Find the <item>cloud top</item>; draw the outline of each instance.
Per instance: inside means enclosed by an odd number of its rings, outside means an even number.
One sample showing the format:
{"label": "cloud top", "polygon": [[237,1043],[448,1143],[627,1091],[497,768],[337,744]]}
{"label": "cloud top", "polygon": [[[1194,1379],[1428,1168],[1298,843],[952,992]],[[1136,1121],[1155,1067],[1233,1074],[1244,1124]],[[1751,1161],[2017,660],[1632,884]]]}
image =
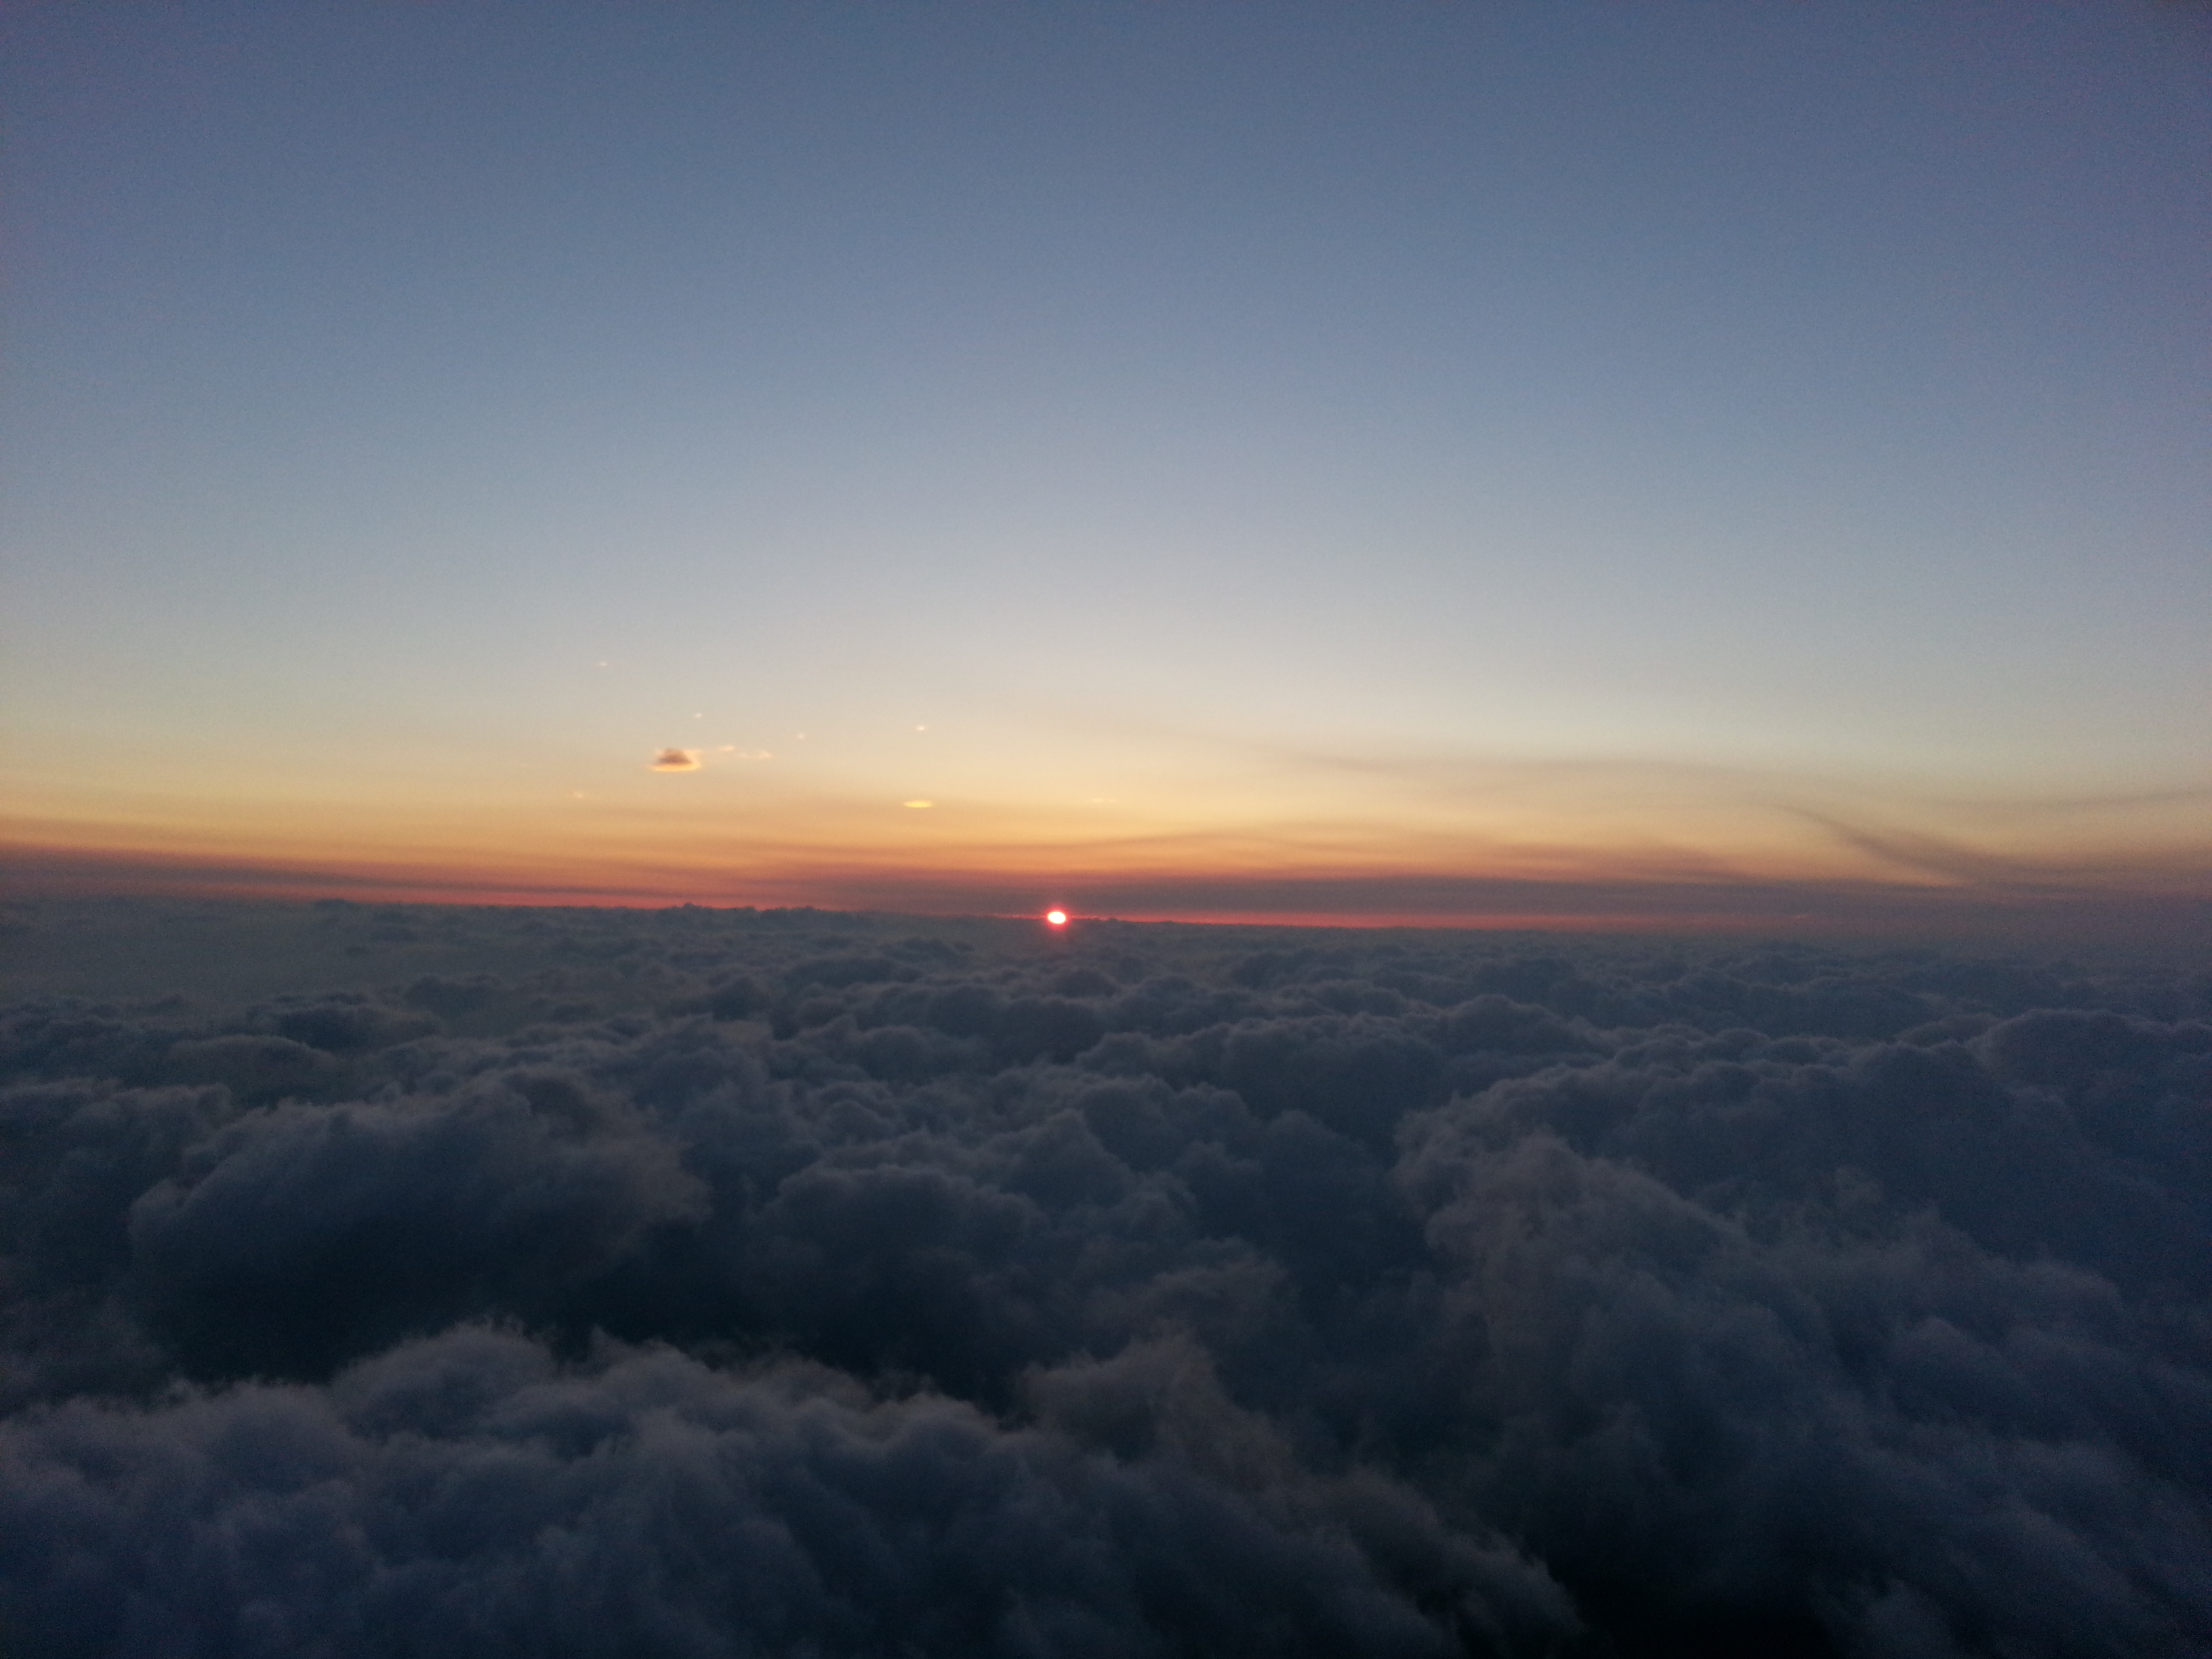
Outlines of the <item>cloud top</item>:
{"label": "cloud top", "polygon": [[1186,927],[911,920],[814,912],[31,905],[15,915],[33,945],[96,923],[121,962],[180,927],[228,923],[295,982],[218,1002],[28,996],[0,1011],[0,1632],[29,1654],[337,1644],[363,1654],[551,1650],[960,1654],[1309,1653],[1639,1659],[1735,1650],[1887,1659],[2069,1653],[2184,1659],[2212,1639],[2212,971],[1905,951]]}

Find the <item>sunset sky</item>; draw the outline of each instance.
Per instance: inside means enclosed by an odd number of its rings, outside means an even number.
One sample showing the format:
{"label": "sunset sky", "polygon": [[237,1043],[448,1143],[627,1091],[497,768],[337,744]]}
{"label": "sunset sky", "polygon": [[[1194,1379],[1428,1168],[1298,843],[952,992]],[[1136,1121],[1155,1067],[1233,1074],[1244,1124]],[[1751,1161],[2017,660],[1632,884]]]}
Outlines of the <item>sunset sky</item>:
{"label": "sunset sky", "polygon": [[1927,904],[2212,910],[2211,24],[2194,5],[1135,0],[837,3],[76,3],[14,6],[5,17],[4,757],[10,867],[25,885],[599,902],[1397,920],[1881,921]]}

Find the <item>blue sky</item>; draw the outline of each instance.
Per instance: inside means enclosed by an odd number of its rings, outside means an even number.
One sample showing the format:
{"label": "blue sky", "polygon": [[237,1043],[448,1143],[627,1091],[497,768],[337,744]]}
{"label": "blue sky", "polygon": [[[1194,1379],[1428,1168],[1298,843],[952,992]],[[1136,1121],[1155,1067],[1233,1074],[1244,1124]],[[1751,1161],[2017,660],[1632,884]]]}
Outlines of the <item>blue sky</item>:
{"label": "blue sky", "polygon": [[[8,29],[7,750],[21,844],[179,856],[468,863],[504,848],[537,869],[630,869],[715,845],[720,871],[793,869],[824,848],[895,867],[1497,870],[1604,864],[1929,880],[1867,841],[1902,835],[2027,868],[2203,880],[2212,616],[2206,365],[2212,40],[2201,9],[2148,5],[1389,4],[109,5],[22,7]],[[667,746],[698,751],[696,774],[646,769]]]}

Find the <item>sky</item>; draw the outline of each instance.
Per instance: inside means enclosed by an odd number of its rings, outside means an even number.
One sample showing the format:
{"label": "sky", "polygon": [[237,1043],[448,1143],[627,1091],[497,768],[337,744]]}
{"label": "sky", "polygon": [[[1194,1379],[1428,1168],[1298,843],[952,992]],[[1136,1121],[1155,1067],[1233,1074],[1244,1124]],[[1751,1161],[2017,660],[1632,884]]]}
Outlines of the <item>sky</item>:
{"label": "sky", "polygon": [[4,679],[7,862],[19,885],[564,902],[743,903],[1348,920],[1779,922],[2014,911],[2212,918],[2212,470],[2208,470],[2212,25],[2183,5],[1300,3],[133,4],[15,6],[4,19]]}

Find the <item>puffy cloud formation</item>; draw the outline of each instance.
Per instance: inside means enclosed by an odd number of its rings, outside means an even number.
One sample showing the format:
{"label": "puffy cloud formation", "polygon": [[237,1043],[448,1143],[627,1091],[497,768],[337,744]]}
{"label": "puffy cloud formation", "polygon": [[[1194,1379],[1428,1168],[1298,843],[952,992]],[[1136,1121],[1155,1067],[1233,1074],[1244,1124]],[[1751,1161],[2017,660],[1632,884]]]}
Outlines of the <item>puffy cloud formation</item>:
{"label": "puffy cloud formation", "polygon": [[671,747],[661,749],[650,763],[650,769],[665,772],[682,772],[700,769],[702,764],[700,750]]}
{"label": "puffy cloud formation", "polygon": [[[77,1401],[0,1430],[11,1632],[28,1650],[77,1652],[246,1651],[471,1656],[482,1652],[999,1654],[1450,1654],[1458,1626],[1485,1638],[1561,1628],[1571,1620],[1557,1588],[1508,1550],[1471,1547],[1407,1490],[1366,1475],[1307,1474],[1269,1431],[1222,1400],[1194,1355],[1134,1350],[1116,1362],[1040,1376],[1037,1423],[1014,1428],[942,1394],[882,1400],[836,1373],[796,1362],[732,1374],[668,1351],[604,1353],[565,1367],[530,1340],[473,1327],[402,1346],[315,1389],[253,1384],[136,1412]],[[1138,1413],[1180,1439],[1175,1452],[1119,1456],[1060,1426],[1063,1395],[1069,1412]]]}
{"label": "puffy cloud formation", "polygon": [[258,939],[292,939],[300,983],[229,1005],[30,996],[0,1017],[0,1649],[22,1655],[532,1652],[648,1654],[2187,1656],[2212,1645],[2212,972],[1805,948],[1084,924],[1073,931],[784,911],[542,912],[328,906],[254,912]]}

